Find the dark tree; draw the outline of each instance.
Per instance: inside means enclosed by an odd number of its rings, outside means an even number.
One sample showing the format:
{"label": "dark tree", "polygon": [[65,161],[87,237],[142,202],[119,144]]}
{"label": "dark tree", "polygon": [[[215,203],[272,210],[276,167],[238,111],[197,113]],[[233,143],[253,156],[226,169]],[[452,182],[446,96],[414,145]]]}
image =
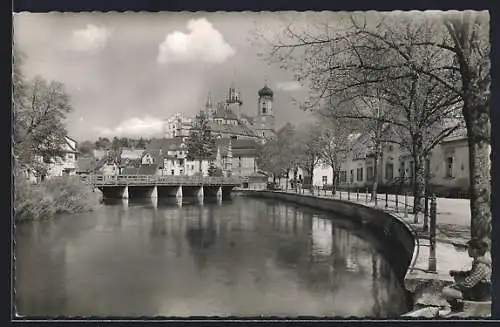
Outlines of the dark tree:
{"label": "dark tree", "polygon": [[199,172],[202,173],[202,161],[210,158],[214,156],[217,150],[216,146],[215,139],[212,134],[209,121],[207,116],[202,112],[196,116],[196,118],[191,129],[189,136],[186,142],[187,149],[188,153],[187,155],[187,159],[192,161],[199,160]]}

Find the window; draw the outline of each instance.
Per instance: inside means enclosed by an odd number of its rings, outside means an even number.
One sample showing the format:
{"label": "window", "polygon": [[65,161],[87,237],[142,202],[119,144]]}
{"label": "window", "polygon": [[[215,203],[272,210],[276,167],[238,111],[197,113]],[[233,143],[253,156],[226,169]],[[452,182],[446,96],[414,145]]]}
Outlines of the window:
{"label": "window", "polygon": [[363,168],[357,168],[357,181],[362,181],[363,179]]}
{"label": "window", "polygon": [[354,170],[350,170],[350,183],[354,183]]}
{"label": "window", "polygon": [[374,177],[374,174],[373,167],[369,166],[368,168],[367,166],[367,179],[368,181],[372,181]]}
{"label": "window", "polygon": [[388,181],[392,180],[394,176],[394,171],[393,173],[394,168],[392,163],[387,163],[386,166],[386,178]]}
{"label": "window", "polygon": [[340,182],[342,183],[346,183],[347,179],[347,176],[346,171],[340,171]]}
{"label": "window", "polygon": [[241,169],[242,164],[241,157],[238,157],[238,167],[240,167]]}
{"label": "window", "polygon": [[399,170],[401,178],[402,177],[406,177],[405,170],[405,163],[403,160],[400,164],[400,170]]}
{"label": "window", "polygon": [[266,106],[263,106],[262,109],[262,114],[266,114],[267,110]]}
{"label": "window", "polygon": [[414,164],[411,160],[410,162],[409,167],[409,172],[408,177],[413,177],[414,175]]}
{"label": "window", "polygon": [[174,175],[175,171],[174,173],[174,170],[171,170],[171,175]]}
{"label": "window", "polygon": [[326,185],[327,183],[327,176],[322,176],[322,181],[323,185]]}
{"label": "window", "polygon": [[453,157],[448,157],[446,161],[446,177],[451,178],[453,177]]}
{"label": "window", "polygon": [[74,159],[74,155],[72,154],[67,154],[67,159]]}

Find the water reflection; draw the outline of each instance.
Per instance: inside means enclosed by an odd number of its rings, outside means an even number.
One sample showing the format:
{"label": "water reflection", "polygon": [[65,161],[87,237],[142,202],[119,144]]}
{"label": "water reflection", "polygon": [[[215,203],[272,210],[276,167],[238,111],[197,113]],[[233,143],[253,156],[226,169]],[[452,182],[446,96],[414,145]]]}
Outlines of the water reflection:
{"label": "water reflection", "polygon": [[119,315],[123,316],[256,315],[295,316],[299,315],[384,317],[397,315],[405,310],[404,292],[386,261],[380,254],[380,245],[368,234],[349,222],[309,209],[272,201],[236,198],[228,202],[206,200],[202,206],[196,199],[184,199],[181,207],[177,200],[110,201],[97,212],[20,225],[17,229],[16,266],[17,307],[19,313],[30,315]]}

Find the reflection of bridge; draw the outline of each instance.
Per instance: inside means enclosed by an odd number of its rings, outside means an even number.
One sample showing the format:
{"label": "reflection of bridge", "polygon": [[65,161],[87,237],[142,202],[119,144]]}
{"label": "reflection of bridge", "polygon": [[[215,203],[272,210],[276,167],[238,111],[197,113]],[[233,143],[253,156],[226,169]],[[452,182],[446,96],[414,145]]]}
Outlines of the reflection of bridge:
{"label": "reflection of bridge", "polygon": [[230,195],[232,189],[237,186],[240,186],[241,182],[239,177],[212,177],[190,176],[167,176],[145,175],[90,175],[81,177],[83,181],[101,190],[105,198],[140,198],[149,197],[153,198],[164,197],[174,197],[178,198],[186,196],[188,197],[195,196],[199,198],[203,198],[207,196],[221,197]]}

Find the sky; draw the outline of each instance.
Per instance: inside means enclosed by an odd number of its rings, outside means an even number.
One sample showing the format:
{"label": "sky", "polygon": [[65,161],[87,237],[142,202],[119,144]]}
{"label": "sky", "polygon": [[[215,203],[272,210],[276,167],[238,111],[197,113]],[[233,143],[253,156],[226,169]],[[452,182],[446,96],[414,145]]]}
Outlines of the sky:
{"label": "sky", "polygon": [[223,99],[232,83],[241,90],[242,112],[252,116],[257,114],[258,90],[266,84],[274,91],[274,107],[277,128],[288,122],[296,124],[312,119],[311,114],[302,111],[293,99],[304,99],[308,91],[293,79],[293,73],[282,69],[277,65],[270,65],[257,55],[265,49],[251,42],[256,29],[272,31],[280,26],[282,13],[125,13],[22,13],[14,15],[14,44],[27,56],[21,71],[29,79],[39,74],[47,79],[63,82],[70,97],[73,109],[66,121],[69,135],[79,141],[96,139],[101,136],[151,137],[161,133],[161,120],[179,112],[191,117],[203,108],[210,91],[215,102]]}

